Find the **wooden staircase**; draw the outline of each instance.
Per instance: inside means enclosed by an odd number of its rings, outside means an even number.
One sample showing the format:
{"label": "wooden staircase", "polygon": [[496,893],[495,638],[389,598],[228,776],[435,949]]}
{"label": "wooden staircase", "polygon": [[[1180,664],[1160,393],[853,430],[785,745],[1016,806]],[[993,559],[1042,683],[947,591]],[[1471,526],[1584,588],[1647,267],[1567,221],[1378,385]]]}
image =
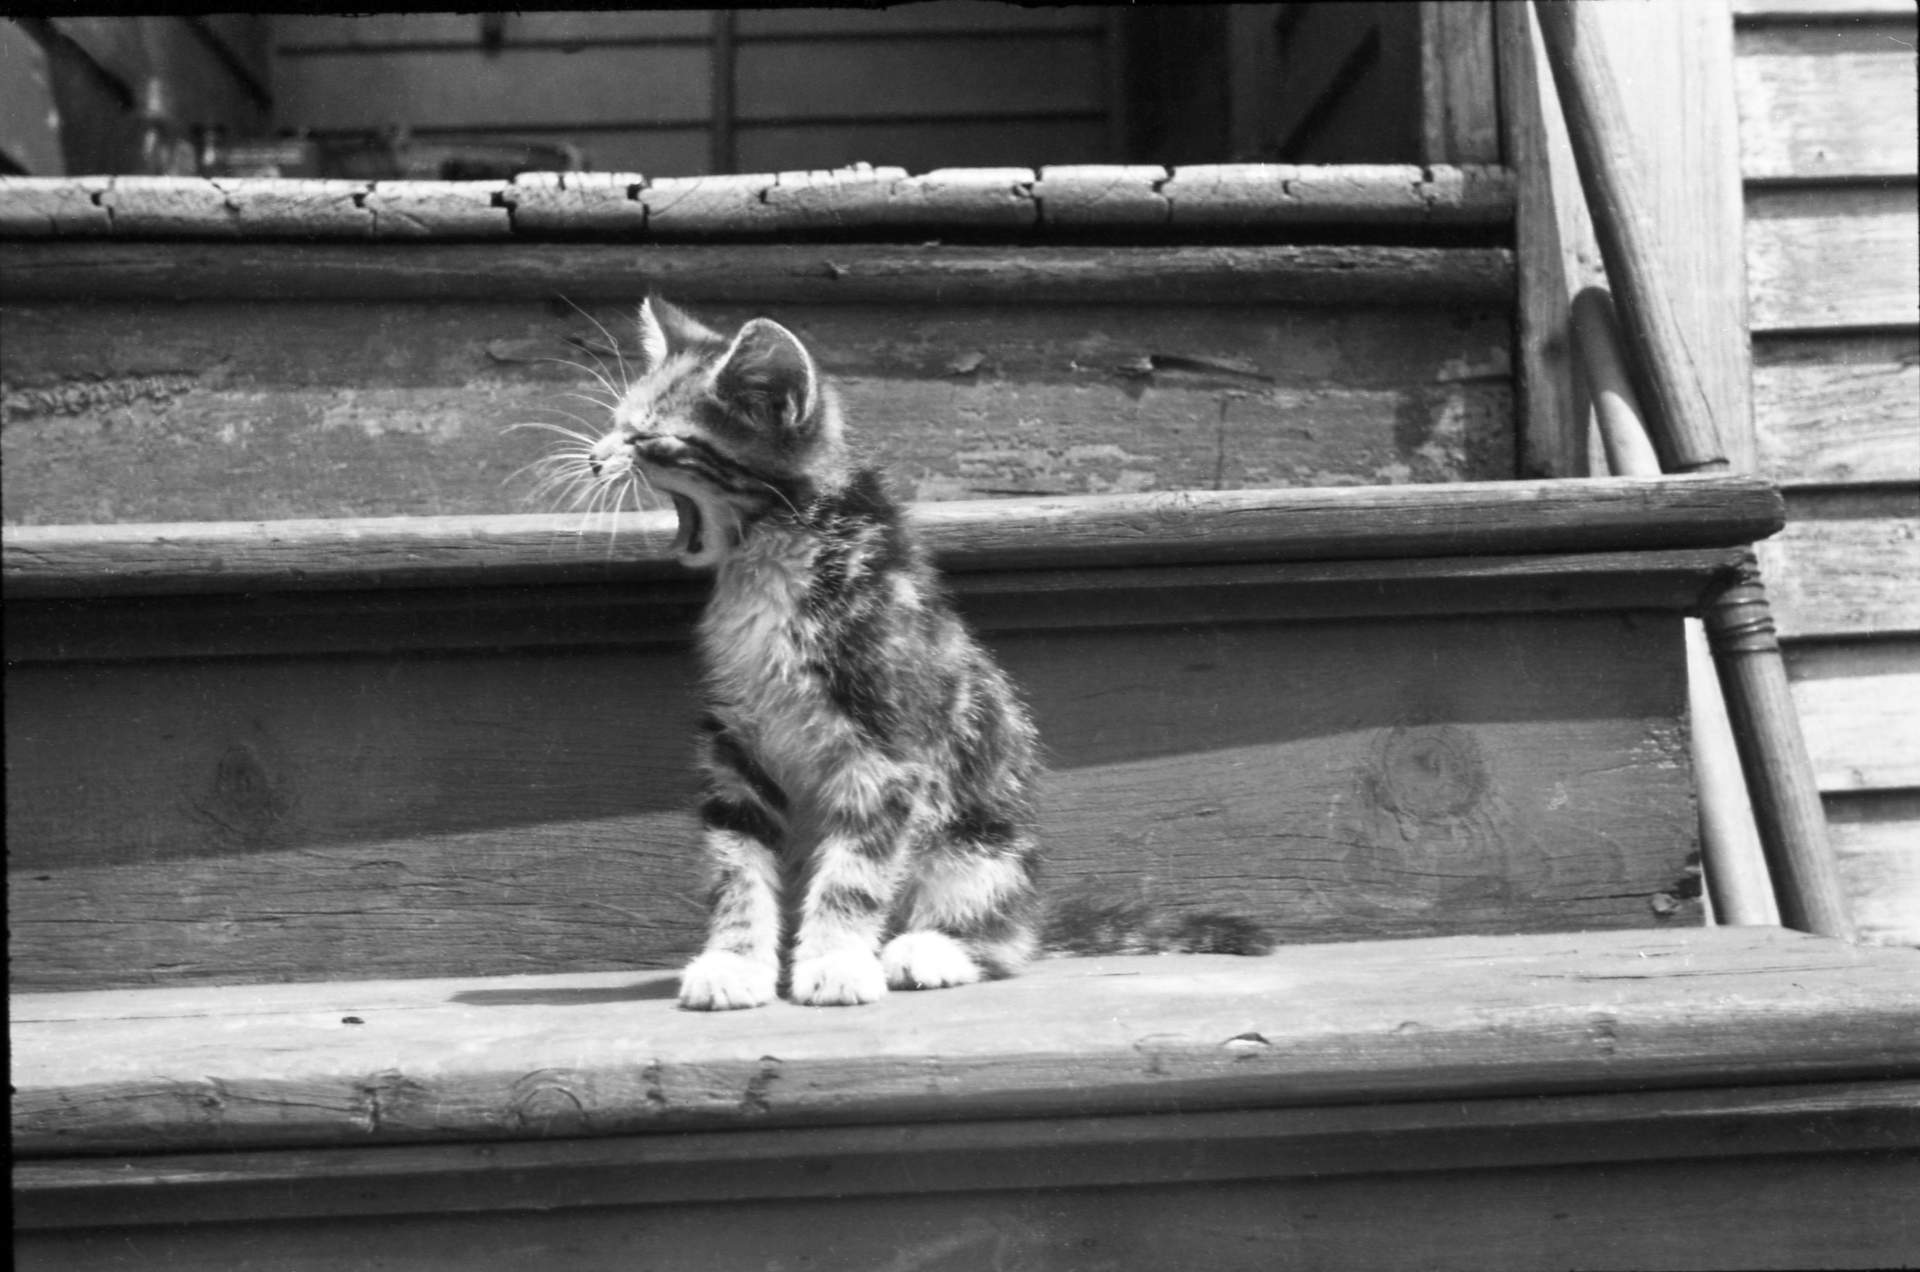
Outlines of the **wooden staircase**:
{"label": "wooden staircase", "polygon": [[[16,1254],[21,1267],[677,1267],[1870,1266],[1920,1258],[1920,980],[1912,954],[1768,927],[1709,927],[1703,913],[1682,620],[1711,612],[1783,511],[1766,482],[1732,475],[1518,480],[1512,182],[1500,169],[1225,168],[806,174],[687,183],[565,176],[549,186],[12,182],[0,187],[7,418],[6,643]],[[671,973],[699,936],[690,806],[688,629],[705,587],[665,559],[664,513],[593,519],[517,508],[500,482],[542,445],[502,426],[538,417],[620,358],[626,308],[650,286],[722,321],[770,309],[809,335],[845,386],[850,424],[903,484],[966,612],[1031,697],[1052,759],[1044,806],[1055,897],[1257,912],[1286,942],[1273,956],[1051,959],[1020,979],[838,1011],[677,1012]],[[1671,454],[1690,444],[1658,396],[1649,408]]]}

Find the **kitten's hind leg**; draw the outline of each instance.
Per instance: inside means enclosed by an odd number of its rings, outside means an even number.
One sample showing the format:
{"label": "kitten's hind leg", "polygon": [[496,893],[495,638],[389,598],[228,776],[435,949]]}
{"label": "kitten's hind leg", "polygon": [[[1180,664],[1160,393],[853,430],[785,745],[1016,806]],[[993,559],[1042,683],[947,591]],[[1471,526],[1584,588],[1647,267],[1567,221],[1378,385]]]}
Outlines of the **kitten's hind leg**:
{"label": "kitten's hind leg", "polygon": [[919,863],[906,904],[903,930],[884,947],[882,962],[889,986],[898,989],[944,988],[1014,974],[1032,958],[1037,942],[1034,917],[1037,909],[1034,870],[1036,855],[1030,839],[1017,835],[1002,843],[954,843],[937,846]]}

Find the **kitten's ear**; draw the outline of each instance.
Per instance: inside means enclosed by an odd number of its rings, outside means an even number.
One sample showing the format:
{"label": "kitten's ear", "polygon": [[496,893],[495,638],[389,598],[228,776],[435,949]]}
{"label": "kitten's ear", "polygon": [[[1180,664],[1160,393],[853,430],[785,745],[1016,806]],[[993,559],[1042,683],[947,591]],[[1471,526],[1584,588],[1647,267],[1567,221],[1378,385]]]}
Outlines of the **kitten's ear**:
{"label": "kitten's ear", "polygon": [[646,369],[650,371],[658,368],[674,353],[696,345],[720,343],[722,338],[697,320],[655,295],[650,294],[642,304],[639,315],[638,330]]}
{"label": "kitten's ear", "polygon": [[803,427],[813,418],[820,391],[818,371],[814,360],[796,336],[777,323],[767,319],[753,319],[739,330],[713,378],[714,391],[724,403],[766,423],[794,428]]}

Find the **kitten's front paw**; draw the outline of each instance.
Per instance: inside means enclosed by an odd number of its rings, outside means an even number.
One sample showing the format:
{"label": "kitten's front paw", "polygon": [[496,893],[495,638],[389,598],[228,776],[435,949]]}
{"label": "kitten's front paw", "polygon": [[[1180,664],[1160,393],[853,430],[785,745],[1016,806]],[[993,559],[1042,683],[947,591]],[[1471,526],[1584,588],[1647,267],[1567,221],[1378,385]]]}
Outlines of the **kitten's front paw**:
{"label": "kitten's front paw", "polygon": [[842,949],[818,957],[796,958],[792,967],[790,999],[797,1004],[820,1006],[865,1004],[876,1001],[887,993],[887,982],[878,959],[864,949]]}
{"label": "kitten's front paw", "polygon": [[729,1010],[756,1007],[772,1001],[776,994],[777,968],[728,951],[710,951],[695,958],[682,973],[679,997],[680,1007],[693,1010]]}
{"label": "kitten's front paw", "polygon": [[948,935],[935,931],[915,931],[901,934],[887,943],[882,955],[882,964],[888,985],[896,989],[934,989],[974,983],[982,979],[981,969],[963,947]]}

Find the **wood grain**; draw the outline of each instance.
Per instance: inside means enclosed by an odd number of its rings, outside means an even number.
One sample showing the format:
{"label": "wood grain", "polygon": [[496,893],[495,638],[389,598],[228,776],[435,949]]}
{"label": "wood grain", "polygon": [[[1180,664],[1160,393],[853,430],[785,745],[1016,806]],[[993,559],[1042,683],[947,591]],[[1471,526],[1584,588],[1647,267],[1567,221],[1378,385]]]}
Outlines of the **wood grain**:
{"label": "wood grain", "polygon": [[[597,429],[606,409],[571,396],[599,389],[596,357],[616,379],[635,354],[632,303],[575,308],[559,303],[358,306],[283,300],[266,313],[249,303],[198,302],[187,324],[167,305],[10,305],[0,316],[8,423],[0,439],[0,480],[9,521],[37,523],[524,512],[565,508],[564,498],[532,499],[533,477],[514,472],[550,453],[557,440],[519,421]],[[1326,309],[1004,305],[781,306],[779,316],[809,342],[840,386],[850,433],[907,496],[925,499],[1149,489],[1501,479],[1512,472],[1504,313],[1446,308]],[[719,325],[743,322],[760,310],[731,304],[700,309]]]}
{"label": "wood grain", "polygon": [[[20,666],[10,672],[8,818],[15,987],[674,965],[695,947],[701,919],[700,862],[691,850],[693,670],[685,648],[641,631],[623,648],[575,648]],[[1696,826],[1685,749],[1678,618],[1640,613],[1265,622],[1134,628],[995,630],[993,649],[1033,702],[1053,770],[1043,799],[1054,895],[1139,899],[1174,914],[1195,906],[1255,915],[1291,939],[1673,925],[1699,921],[1685,895]]]}
{"label": "wood grain", "polygon": [[1753,394],[1762,472],[1786,488],[1913,481],[1920,469],[1920,351],[1920,334],[1907,333],[1763,336],[1754,341]]}
{"label": "wood grain", "polygon": [[1916,188],[1910,180],[1859,186],[1762,187],[1749,192],[1746,238],[1747,270],[1753,332],[1878,327],[1910,328],[1920,323],[1920,220],[1916,214]]}
{"label": "wood grain", "polygon": [[1683,1158],[1705,1172],[1735,1156],[1920,1148],[1920,1083],[1893,1081],[1740,1088],[1234,1110],[1226,1112],[723,1131],[484,1143],[31,1159],[14,1164],[16,1226],[27,1231],[94,1227],[108,1213],[117,1227],[230,1220],[537,1211],[607,1205],[674,1205],[891,1194],[977,1194],[1017,1188],[1055,1189],[1155,1184],[1174,1176],[1187,1183],[1341,1177],[1380,1171],[1425,1175],[1430,1186],[1455,1171],[1629,1164]]}
{"label": "wood grain", "polygon": [[1826,805],[1841,876],[1848,889],[1851,907],[1862,939],[1897,946],[1920,947],[1920,794],[1910,789],[1829,796]]}
{"label": "wood grain", "polygon": [[1421,90],[1421,159],[1426,162],[1495,163],[1501,159],[1498,110],[1495,99],[1496,74],[1492,6],[1487,0],[1441,4],[1430,0],[1420,6]]}
{"label": "wood grain", "polygon": [[[1768,929],[1707,930],[1304,946],[1256,960],[1215,956],[1047,961],[1020,978],[938,994],[900,994],[859,1012],[821,1013],[782,1004],[738,1014],[682,1014],[668,997],[671,974],[590,975],[18,996],[12,1002],[14,1149],[24,1156],[93,1151],[386,1143],[437,1138],[604,1134],[700,1125],[782,1125],[1287,1105],[1412,1097],[1429,1099],[1920,1075],[1920,991],[1910,952],[1853,947]],[[1702,987],[1739,988],[1702,1006]]]}
{"label": "wood grain", "polygon": [[1920,1164],[1908,1153],[1675,1162],[1199,1185],[1165,1182],[1142,1187],[655,1207],[203,1225],[177,1225],[21,1235],[15,1239],[22,1268],[121,1268],[130,1243],[146,1267],[198,1272],[271,1266],[291,1272],[355,1272],[380,1259],[429,1272],[505,1272],[536,1260],[591,1272],[628,1272],[641,1260],[727,1272],[756,1272],[771,1265],[1057,1268],[1202,1266],[1227,1272],[1263,1272],[1277,1265],[1373,1269],[1379,1272],[1532,1272],[1544,1266],[1634,1272],[1646,1268],[1795,1268],[1899,1266],[1918,1241],[1906,1203],[1920,1184]]}
{"label": "wood grain", "polygon": [[[1544,3],[1536,11],[1577,165],[1622,321],[1629,361],[1665,468],[1672,472],[1708,471],[1745,455],[1745,354],[1738,337],[1742,296],[1728,238],[1738,218],[1739,186],[1729,150],[1734,140],[1726,29],[1712,25],[1706,6],[1692,5],[1611,11],[1606,6]],[[1620,79],[1620,68],[1640,65],[1646,20],[1670,22],[1648,51],[1664,58],[1679,58],[1682,73],[1672,77],[1652,72],[1643,91]],[[1627,104],[1645,107],[1655,99],[1666,102],[1659,126]],[[1676,110],[1700,120],[1698,130],[1664,127]],[[1652,99],[1653,86],[1670,83],[1672,97]]]}
{"label": "wood grain", "polygon": [[1841,511],[1874,511],[1879,514],[1794,519],[1778,537],[1757,547],[1781,636],[1790,639],[1879,636],[1920,632],[1920,598],[1911,584],[1920,574],[1920,496],[1901,491],[1878,499],[1866,508]]}
{"label": "wood grain", "polygon": [[1736,73],[1742,122],[1740,140],[1742,173],[1749,180],[1822,180],[1914,176],[1917,165],[1913,141],[1917,134],[1914,13],[1909,7],[1903,21],[1823,23],[1819,25],[1751,27],[1738,33]]}
{"label": "wood grain", "polygon": [[[1724,546],[1747,543],[1781,525],[1781,498],[1755,479],[1719,477],[1526,482],[1109,495],[920,504],[911,513],[929,547],[951,570],[1372,558],[1473,553],[1532,553]],[[638,577],[670,577],[677,572],[665,550],[669,513],[620,514],[623,536],[608,543],[604,560],[583,575],[579,561],[556,560],[555,547],[578,523],[566,517],[521,516],[28,527],[6,528],[0,566],[10,597],[89,596],[527,581],[603,575],[609,562]]]}
{"label": "wood grain", "polygon": [[1326,246],[1097,248],[840,245],[619,246],[586,244],[212,244],[42,241],[0,244],[0,274],[13,300],[222,300],[543,301],[561,294],[579,303],[628,302],[652,288],[690,303],[833,303],[1298,304],[1319,305],[1412,304],[1503,305],[1511,294],[1510,257],[1504,250]]}
{"label": "wood grain", "polygon": [[1920,787],[1920,640],[1910,636],[1864,642],[1798,644],[1788,651],[1788,666],[1794,694],[1821,791],[1834,792]]}

